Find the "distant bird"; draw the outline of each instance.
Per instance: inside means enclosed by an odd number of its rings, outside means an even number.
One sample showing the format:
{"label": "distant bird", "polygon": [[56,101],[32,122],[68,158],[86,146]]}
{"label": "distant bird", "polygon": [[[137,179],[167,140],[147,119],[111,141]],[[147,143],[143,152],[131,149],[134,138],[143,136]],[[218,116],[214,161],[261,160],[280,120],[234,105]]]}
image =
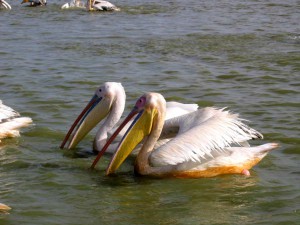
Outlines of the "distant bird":
{"label": "distant bird", "polygon": [[82,8],[86,8],[86,4],[83,1],[79,0],[72,0],[68,3],[64,3],[66,4],[62,5],[61,9],[69,9]]}
{"label": "distant bird", "polygon": [[11,6],[4,0],[0,0],[0,10],[2,8],[6,9],[11,10]]}
{"label": "distant bird", "polygon": [[97,0],[87,0],[87,10],[90,11],[120,11],[120,8],[117,7],[111,3],[107,1]]}
{"label": "distant bird", "polygon": [[[249,170],[255,165],[273,149],[279,146],[277,143],[269,143],[252,147],[248,144],[248,140],[264,138],[260,133],[244,124],[237,114],[233,114],[223,109],[219,109],[208,107],[177,117],[165,121],[166,102],[162,95],[155,93],[147,93],[140,97],[137,101],[134,107],[128,116],[111,137],[99,154],[111,143],[121,129],[130,121],[134,120],[123,137],[106,171],[107,175],[115,172],[135,147],[141,142],[143,143],[137,156],[135,166],[135,172],[141,175],[155,176],[162,177],[168,176],[181,177],[211,177],[223,174],[239,174],[250,175]],[[158,139],[165,131],[170,137],[169,142],[157,148],[155,146]]]}
{"label": "distant bird", "polygon": [[3,104],[1,100],[0,101],[0,143],[2,139],[10,137],[15,137],[20,136],[19,132],[20,128],[29,126],[32,122],[32,119],[28,117],[20,117],[20,114],[11,108]]}
{"label": "distant bird", "polygon": [[22,4],[24,3],[28,3],[30,4],[26,6],[33,7],[42,6],[46,6],[47,2],[46,0],[24,0],[20,3]]}
{"label": "distant bird", "polygon": [[[75,121],[69,130],[60,147],[63,148],[67,143],[67,149],[74,149],[80,141],[100,122],[100,126],[96,134],[94,142],[94,150],[100,151],[106,142],[108,137],[114,132],[115,127],[122,115],[125,107],[126,97],[125,91],[121,83],[111,82],[106,82],[98,88],[97,88],[94,95]],[[176,102],[167,102],[167,113],[166,119],[167,119],[181,115],[197,110],[198,106],[197,104],[184,104]],[[116,149],[112,146],[107,152],[113,153]],[[116,141],[118,144],[119,140]]]}

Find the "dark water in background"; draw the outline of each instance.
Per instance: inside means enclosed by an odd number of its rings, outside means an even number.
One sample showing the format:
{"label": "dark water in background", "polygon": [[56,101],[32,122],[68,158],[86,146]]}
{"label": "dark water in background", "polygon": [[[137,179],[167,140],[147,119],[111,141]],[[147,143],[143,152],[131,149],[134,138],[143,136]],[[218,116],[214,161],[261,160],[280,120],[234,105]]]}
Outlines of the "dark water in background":
{"label": "dark water in background", "polygon": [[[116,13],[88,13],[83,10],[61,11],[60,7],[64,1],[49,1],[47,8],[25,8],[15,1],[8,1],[14,9],[0,12],[0,99],[23,114],[33,118],[36,126],[24,130],[20,138],[3,140],[0,152],[0,201],[9,205],[14,209],[8,214],[0,214],[0,224],[158,224],[300,224],[300,218],[300,127],[300,5],[299,1],[138,1],[114,1],[123,11]],[[106,156],[94,172],[87,170],[94,158],[91,154],[93,132],[80,144],[76,153],[61,151],[58,147],[70,125],[92,95],[95,88],[106,81],[121,81],[127,92],[127,111],[141,94],[148,91],[161,92],[167,99],[189,103],[195,102],[202,106],[227,107],[250,121],[250,125],[263,133],[267,142],[276,141],[282,146],[267,156],[262,162],[251,171],[252,177],[244,177],[236,175],[224,176],[208,179],[168,179],[160,180],[136,177],[132,173],[132,160],[128,160],[115,177],[104,177],[104,170],[110,158]]]}

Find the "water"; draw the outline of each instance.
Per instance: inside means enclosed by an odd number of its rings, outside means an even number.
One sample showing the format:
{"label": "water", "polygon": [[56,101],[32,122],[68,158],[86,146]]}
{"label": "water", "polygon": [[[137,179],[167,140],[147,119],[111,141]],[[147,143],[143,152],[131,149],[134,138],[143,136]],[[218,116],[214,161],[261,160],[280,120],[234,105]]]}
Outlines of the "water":
{"label": "water", "polygon": [[[77,224],[300,224],[300,166],[300,127],[300,51],[299,2],[291,0],[283,1],[158,1],[122,0],[115,2],[123,11],[116,13],[88,13],[83,10],[61,11],[60,6],[65,2],[54,0],[45,8],[27,8],[14,1],[9,2],[14,8],[10,11],[0,11],[1,46],[0,53],[0,98],[23,115],[32,117],[35,125],[28,129],[24,129],[20,138],[8,139],[1,142],[0,159],[0,200],[14,208],[8,213],[0,213],[0,224],[28,224],[32,225]],[[250,125],[264,134],[265,140],[254,143],[277,142],[282,146],[271,153],[251,171],[252,177],[233,175],[204,179],[152,179],[133,176],[132,170],[133,159],[129,159],[114,177],[107,177],[103,174],[111,156],[105,156],[94,171],[87,170],[95,157],[91,154],[94,131],[81,143],[75,152],[62,151],[58,147],[71,124],[90,98],[96,87],[106,81],[121,81],[127,92],[127,113],[137,98],[144,92],[153,91],[162,93],[167,99],[189,103],[196,102],[202,107],[209,106],[227,107],[250,121]]]}

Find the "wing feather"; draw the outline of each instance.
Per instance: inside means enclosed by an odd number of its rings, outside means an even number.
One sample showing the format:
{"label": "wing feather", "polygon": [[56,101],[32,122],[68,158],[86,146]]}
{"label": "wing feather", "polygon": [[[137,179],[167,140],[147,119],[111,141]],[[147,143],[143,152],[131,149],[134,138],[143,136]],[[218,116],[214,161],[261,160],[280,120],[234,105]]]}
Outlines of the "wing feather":
{"label": "wing feather", "polygon": [[202,162],[220,155],[221,154],[226,154],[227,148],[235,144],[244,143],[249,139],[263,138],[260,133],[243,123],[244,120],[238,117],[238,114],[233,114],[223,109],[219,109],[209,107],[175,118],[167,124],[169,129],[174,129],[177,125],[179,128],[178,134],[171,140],[168,143],[153,151],[151,155],[150,161],[154,166],[175,165],[186,162]]}

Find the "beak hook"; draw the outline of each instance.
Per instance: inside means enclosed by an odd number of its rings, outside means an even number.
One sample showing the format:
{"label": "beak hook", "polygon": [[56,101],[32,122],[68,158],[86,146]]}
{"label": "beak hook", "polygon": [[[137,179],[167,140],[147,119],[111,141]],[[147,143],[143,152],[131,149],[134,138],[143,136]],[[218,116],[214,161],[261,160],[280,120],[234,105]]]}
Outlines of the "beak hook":
{"label": "beak hook", "polygon": [[78,123],[81,119],[86,113],[87,112],[88,112],[95,103],[101,100],[101,98],[99,99],[95,94],[93,97],[84,109],[77,118],[69,130],[62,143],[60,146],[61,149],[63,149],[70,136]]}

